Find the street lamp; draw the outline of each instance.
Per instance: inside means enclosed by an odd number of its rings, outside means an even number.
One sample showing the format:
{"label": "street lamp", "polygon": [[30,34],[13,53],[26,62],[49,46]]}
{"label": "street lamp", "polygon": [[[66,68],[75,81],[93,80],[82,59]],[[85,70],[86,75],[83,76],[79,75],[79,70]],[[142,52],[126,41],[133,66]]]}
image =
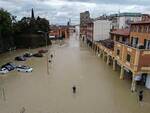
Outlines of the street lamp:
{"label": "street lamp", "polygon": [[42,31],[38,31],[38,33],[40,33],[44,34],[45,39],[46,43],[46,49],[48,50],[47,57],[47,72],[49,76],[49,63],[48,65],[49,61],[48,58],[49,60],[48,56],[49,52],[47,45],[47,32]]}

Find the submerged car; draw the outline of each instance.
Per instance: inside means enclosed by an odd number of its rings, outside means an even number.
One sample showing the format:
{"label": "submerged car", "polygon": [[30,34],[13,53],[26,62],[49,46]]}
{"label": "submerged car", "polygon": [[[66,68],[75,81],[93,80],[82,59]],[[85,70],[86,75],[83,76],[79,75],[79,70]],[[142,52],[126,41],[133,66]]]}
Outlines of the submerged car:
{"label": "submerged car", "polygon": [[0,70],[0,74],[5,74],[9,72],[6,68],[1,68]]}
{"label": "submerged car", "polygon": [[36,53],[32,55],[35,57],[43,57],[43,54],[41,53]]}
{"label": "submerged car", "polygon": [[26,53],[22,56],[25,57],[32,57],[34,55],[31,53]]}
{"label": "submerged car", "polygon": [[9,71],[11,71],[15,69],[16,67],[16,65],[10,62],[8,63],[7,63],[1,67],[2,68],[0,69],[5,68]]}
{"label": "submerged car", "polygon": [[22,56],[18,56],[14,58],[16,59],[14,60],[19,61],[26,61],[26,58]]}
{"label": "submerged car", "polygon": [[21,65],[20,65],[16,67],[17,71],[22,72],[32,72],[33,70],[33,68],[27,66]]}
{"label": "submerged car", "polygon": [[37,52],[41,53],[47,53],[49,51],[47,50],[42,49]]}

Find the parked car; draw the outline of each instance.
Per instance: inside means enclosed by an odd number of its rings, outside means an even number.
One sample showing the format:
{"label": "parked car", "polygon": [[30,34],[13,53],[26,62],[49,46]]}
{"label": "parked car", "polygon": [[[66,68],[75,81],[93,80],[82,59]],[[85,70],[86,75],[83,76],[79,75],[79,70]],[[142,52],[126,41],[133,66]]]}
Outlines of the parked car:
{"label": "parked car", "polygon": [[43,57],[43,54],[41,53],[36,53],[32,55],[35,57]]}
{"label": "parked car", "polygon": [[34,55],[31,53],[26,53],[22,56],[25,57],[32,57]]}
{"label": "parked car", "polygon": [[33,70],[34,69],[27,66],[21,65],[20,65],[18,67],[17,65],[17,69],[16,67],[17,71],[22,72],[32,72]]}
{"label": "parked car", "polygon": [[11,71],[15,69],[16,67],[16,65],[10,62],[8,63],[7,63],[0,68],[5,68],[9,71]]}
{"label": "parked car", "polygon": [[1,68],[0,70],[0,74],[5,74],[9,72],[6,68]]}
{"label": "parked car", "polygon": [[47,50],[42,49],[37,52],[41,53],[47,53],[49,51]]}
{"label": "parked car", "polygon": [[16,59],[14,60],[19,61],[26,61],[26,58],[22,56],[18,56],[14,58]]}

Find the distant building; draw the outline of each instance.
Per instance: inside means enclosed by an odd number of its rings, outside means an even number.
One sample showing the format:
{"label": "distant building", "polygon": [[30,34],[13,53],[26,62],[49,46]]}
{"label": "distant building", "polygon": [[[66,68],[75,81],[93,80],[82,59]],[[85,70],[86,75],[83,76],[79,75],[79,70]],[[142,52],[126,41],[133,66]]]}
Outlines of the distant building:
{"label": "distant building", "polygon": [[87,40],[90,40],[88,41],[93,42],[93,34],[94,28],[94,24],[93,20],[92,20],[88,22],[87,25]]}
{"label": "distant building", "polygon": [[68,26],[60,26],[52,25],[50,26],[49,37],[56,38],[60,38],[61,37],[65,38],[69,38],[69,30]]}
{"label": "distant building", "polygon": [[142,21],[150,21],[150,15],[148,14],[142,14]]}
{"label": "distant building", "polygon": [[85,11],[85,12],[80,13],[80,26],[84,26],[85,24],[91,20],[89,11]]}
{"label": "distant building", "polygon": [[84,39],[82,40],[86,39],[87,33],[87,24],[90,20],[91,21],[90,15],[89,11],[85,11],[85,12],[80,13],[80,38]]}
{"label": "distant building", "polygon": [[122,29],[129,28],[130,27],[130,23],[133,22],[141,21],[142,19],[142,14],[140,13],[121,13],[117,14],[110,14],[112,15],[108,16],[109,20],[113,21],[112,22],[112,25],[114,29]]}
{"label": "distant building", "polygon": [[133,22],[141,21],[142,14],[140,13],[120,13],[118,19],[119,29],[129,28],[130,27],[130,23]]}
{"label": "distant building", "polygon": [[118,14],[113,14],[109,16],[109,20],[110,20],[112,25],[112,29],[119,29],[118,16]]}
{"label": "distant building", "polygon": [[93,41],[98,41],[102,40],[107,39],[110,37],[109,35],[111,28],[111,21],[107,20],[95,20],[94,22],[93,37]]}

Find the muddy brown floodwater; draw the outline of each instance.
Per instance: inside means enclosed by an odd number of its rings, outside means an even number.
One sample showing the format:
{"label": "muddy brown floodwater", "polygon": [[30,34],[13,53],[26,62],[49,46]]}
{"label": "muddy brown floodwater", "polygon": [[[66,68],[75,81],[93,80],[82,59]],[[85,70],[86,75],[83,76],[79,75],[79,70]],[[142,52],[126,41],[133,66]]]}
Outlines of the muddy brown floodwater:
{"label": "muddy brown floodwater", "polygon": [[[32,58],[25,62],[14,62],[20,64],[25,64],[30,66],[34,68],[34,71],[31,73],[22,73],[14,71],[7,74],[0,79],[0,113],[150,113],[150,107],[149,103],[141,105],[137,100],[137,97],[135,93],[131,93],[130,88],[131,82],[124,80],[119,80],[119,73],[112,70],[112,67],[107,65],[103,60],[95,56],[95,55],[85,44],[81,43],[74,35],[68,41],[67,39],[65,44],[61,46],[55,45],[52,48],[54,55],[52,62],[49,66],[49,76],[47,70],[47,61],[46,57],[40,58]],[[27,50],[21,50],[11,53],[7,53],[0,55],[0,62],[1,64],[9,60],[13,60],[14,56],[21,54]],[[76,87],[76,94],[72,94],[72,87],[74,84]],[[6,95],[4,99],[3,93]],[[36,51],[35,49],[30,51]]]}

